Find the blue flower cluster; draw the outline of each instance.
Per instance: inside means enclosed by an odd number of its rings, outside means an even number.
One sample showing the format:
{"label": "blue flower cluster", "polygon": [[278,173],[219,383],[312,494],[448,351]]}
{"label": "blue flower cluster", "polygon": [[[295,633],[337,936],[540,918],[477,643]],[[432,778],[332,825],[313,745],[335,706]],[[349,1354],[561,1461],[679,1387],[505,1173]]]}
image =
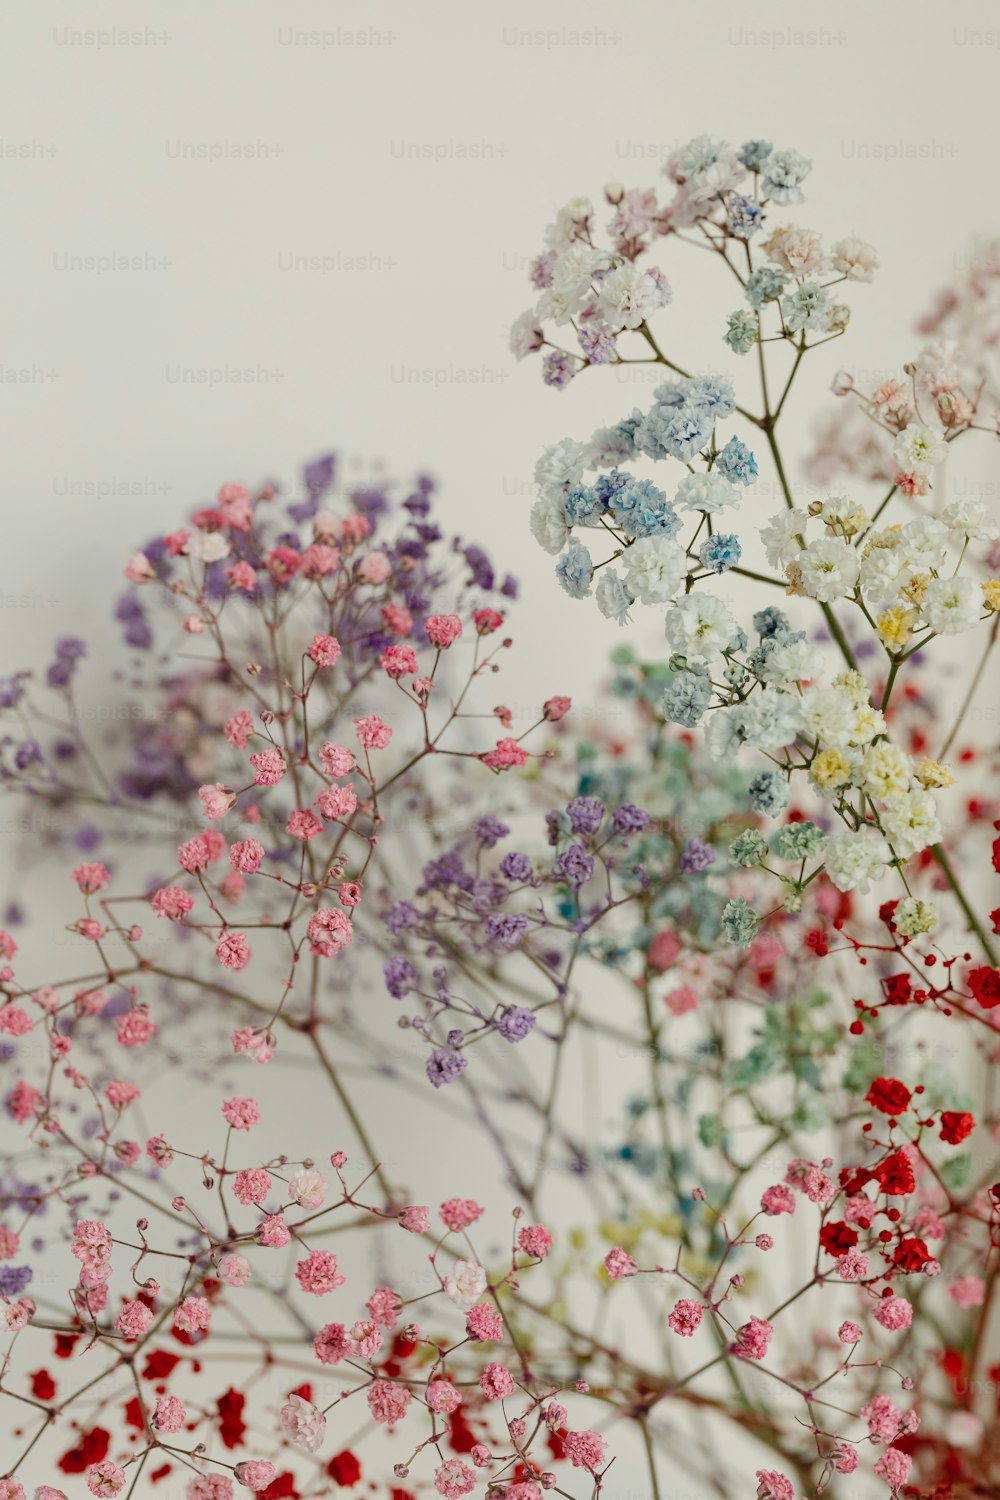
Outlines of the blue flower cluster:
{"label": "blue flower cluster", "polygon": [[654,390],[654,405],[636,426],[633,437],[636,450],[656,460],[670,457],[686,463],[709,445],[716,422],[732,415],[737,406],[731,382],[726,377],[706,375],[669,381]]}

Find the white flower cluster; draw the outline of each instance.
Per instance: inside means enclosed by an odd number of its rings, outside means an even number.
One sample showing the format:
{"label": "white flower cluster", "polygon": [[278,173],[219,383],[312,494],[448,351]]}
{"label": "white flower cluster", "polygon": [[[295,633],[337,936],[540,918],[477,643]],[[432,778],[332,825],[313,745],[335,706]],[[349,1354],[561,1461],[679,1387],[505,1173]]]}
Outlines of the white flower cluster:
{"label": "white flower cluster", "polygon": [[[888,650],[897,653],[907,648],[912,637],[923,631],[939,636],[971,630],[990,610],[981,584],[959,571],[970,541],[994,540],[1000,532],[985,501],[972,498],[948,503],[937,516],[921,516],[877,530],[858,506],[845,498],[832,498],[806,512],[794,508],[772,517],[760,533],[771,566],[784,572],[792,591],[826,603],[848,599],[860,604],[873,616],[881,639]],[[899,438],[910,454],[936,451],[933,430],[906,428]],[[823,523],[823,534],[808,540],[811,520]]]}

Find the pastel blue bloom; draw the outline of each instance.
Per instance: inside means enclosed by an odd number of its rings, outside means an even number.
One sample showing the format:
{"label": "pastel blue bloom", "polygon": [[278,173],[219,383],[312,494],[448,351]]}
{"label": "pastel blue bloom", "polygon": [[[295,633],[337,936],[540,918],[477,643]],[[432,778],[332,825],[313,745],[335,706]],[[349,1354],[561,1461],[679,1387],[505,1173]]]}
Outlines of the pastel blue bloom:
{"label": "pastel blue bloom", "polygon": [[794,149],[785,149],[772,152],[760,165],[762,196],[772,199],[776,203],[784,205],[800,203],[805,200],[800,185],[811,170],[812,162]]}
{"label": "pastel blue bloom", "polygon": [[653,393],[655,403],[660,406],[684,407],[688,402],[688,381],[684,379],[667,381],[655,389]]}
{"label": "pastel blue bloom", "polygon": [[699,557],[703,566],[721,574],[738,563],[741,556],[741,547],[736,534],[718,534],[707,539],[700,548]]}
{"label": "pastel blue bloom", "polygon": [[724,341],[734,353],[745,356],[758,340],[758,326],[756,318],[753,314],[741,309],[729,315]]}
{"label": "pastel blue bloom", "polygon": [[722,912],[722,925],[724,933],[730,941],[741,946],[748,946],[757,934],[759,923],[756,914],[748,905],[743,897],[739,897],[727,903]]}
{"label": "pastel blue bloom", "polygon": [[738,159],[749,171],[759,171],[762,164],[772,153],[774,149],[771,142],[763,140],[752,140],[743,144],[737,153]]}
{"label": "pastel blue bloom", "polygon": [[570,492],[565,501],[565,513],[569,525],[590,526],[598,525],[603,507],[593,486],[580,486]]}
{"label": "pastel blue bloom", "polygon": [[689,402],[693,406],[707,408],[717,421],[732,415],[736,408],[735,395],[732,384],[728,377],[717,375],[703,375],[694,377],[688,382]]}
{"label": "pastel blue bloom", "polygon": [[709,444],[714,424],[711,415],[707,410],[690,410],[684,407],[675,408],[657,405],[649,412],[635,434],[636,444],[640,451],[655,459],[670,457],[686,463]]}
{"label": "pastel blue bloom", "polygon": [[684,727],[693,728],[700,722],[712,698],[713,690],[706,670],[691,669],[678,672],[666,690],[663,701],[663,711],[667,719]]}
{"label": "pastel blue bloom", "polygon": [[590,595],[593,572],[593,564],[588,550],[575,538],[571,538],[556,566],[556,574],[563,589],[571,598],[580,599]]}
{"label": "pastel blue bloom", "polygon": [[749,785],[748,792],[750,804],[753,811],[771,816],[776,816],[787,807],[790,797],[787,777],[774,770],[765,770],[754,776]]}
{"label": "pastel blue bloom", "polygon": [[751,197],[736,195],[729,200],[727,207],[728,224],[731,234],[739,238],[748,240],[761,228],[762,211],[759,203]]}
{"label": "pastel blue bloom", "polygon": [[630,539],[662,534],[672,537],[680,530],[681,521],[664,493],[648,480],[631,480],[610,499],[610,507],[618,524]]}
{"label": "pastel blue bloom", "polygon": [[778,857],[784,860],[803,860],[815,857],[820,853],[826,842],[826,834],[815,824],[807,820],[787,825],[781,829],[774,842],[774,847]]}
{"label": "pastel blue bloom", "polygon": [[745,287],[745,294],[751,307],[758,311],[766,302],[775,300],[780,296],[787,283],[787,278],[784,273],[774,267],[762,266],[752,273],[747,280]]}
{"label": "pastel blue bloom", "polygon": [[614,497],[621,489],[634,482],[633,476],[626,472],[614,468],[607,474],[600,474],[594,484],[594,491],[599,501],[605,505],[610,505]]}
{"label": "pastel blue bloom", "polygon": [[805,639],[805,632],[792,630],[791,623],[783,611],[773,606],[769,606],[753,615],[753,627],[764,641],[772,640],[779,644],[789,644]]}
{"label": "pastel blue bloom", "polygon": [[748,486],[755,482],[758,475],[758,469],[754,455],[749,448],[734,436],[725,445],[718,456],[715,469],[731,482]]}
{"label": "pastel blue bloom", "polygon": [[828,327],[831,304],[830,294],[826,288],[815,284],[806,284],[781,299],[781,310],[788,329],[793,332],[805,330],[825,331]]}

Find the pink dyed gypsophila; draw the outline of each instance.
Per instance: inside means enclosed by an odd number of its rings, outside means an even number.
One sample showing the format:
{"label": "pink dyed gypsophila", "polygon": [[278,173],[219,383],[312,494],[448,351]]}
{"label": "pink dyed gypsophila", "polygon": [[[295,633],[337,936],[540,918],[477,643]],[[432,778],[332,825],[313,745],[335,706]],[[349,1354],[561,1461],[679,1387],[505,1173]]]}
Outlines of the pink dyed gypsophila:
{"label": "pink dyed gypsophila", "polygon": [[898,1331],[911,1326],[913,1311],[911,1303],[905,1298],[893,1295],[883,1299],[877,1304],[874,1314],[875,1319],[881,1326],[889,1331]]}
{"label": "pink dyed gypsophila", "polygon": [[320,956],[327,957],[336,956],[351,940],[353,933],[351,921],[342,910],[331,908],[320,908],[310,918],[307,929],[312,952]]}
{"label": "pink dyed gypsophila", "polygon": [[907,1482],[912,1464],[911,1457],[898,1448],[890,1447],[874,1465],[874,1472],[886,1481],[895,1493]]}
{"label": "pink dyed gypsophila", "polygon": [[199,797],[201,801],[203,814],[206,819],[216,821],[224,817],[231,811],[236,799],[232,790],[221,783],[203,785],[199,789]]}
{"label": "pink dyed gypsophila", "polygon": [[700,1325],[705,1311],[704,1305],[688,1298],[683,1298],[678,1300],[667,1319],[668,1325],[676,1334],[686,1337],[691,1337]]}
{"label": "pink dyed gypsophila", "polygon": [[482,1342],[497,1342],[501,1340],[503,1321],[501,1316],[489,1303],[479,1303],[469,1310],[466,1319],[466,1329],[470,1339]]}
{"label": "pink dyed gypsophila", "polygon": [[629,1278],[638,1274],[638,1264],[630,1254],[620,1247],[613,1247],[606,1255],[604,1261],[604,1268],[609,1279],[614,1280]]}
{"label": "pink dyed gypsophila", "polygon": [[124,570],[124,575],[131,583],[140,584],[148,582],[155,578],[155,572],[146,556],[141,551],[133,554],[129,560]]}
{"label": "pink dyed gypsophila", "polygon": [[380,658],[380,665],[389,677],[397,680],[407,675],[416,675],[418,671],[418,665],[415,652],[410,645],[393,644],[386,648]]}
{"label": "pink dyed gypsophila", "polygon": [[833,1468],[840,1473],[853,1473],[858,1466],[859,1458],[857,1450],[849,1443],[841,1441],[838,1445],[832,1457]]}
{"label": "pink dyed gypsophila", "polygon": [[597,1472],[604,1460],[606,1452],[606,1441],[600,1434],[592,1430],[567,1433],[563,1440],[565,1451],[574,1466],[584,1468],[593,1473]]}
{"label": "pink dyed gypsophila", "polygon": [[194,900],[190,895],[178,886],[169,886],[158,889],[151,899],[151,904],[156,915],[161,918],[165,917],[173,921],[178,921],[194,908]]}
{"label": "pink dyed gypsophila", "polygon": [[285,774],[287,767],[281,752],[271,747],[258,752],[252,753],[249,758],[255,773],[255,782],[262,786],[272,786],[278,784]]}
{"label": "pink dyed gypsophila", "polygon": [[231,1128],[240,1131],[247,1131],[260,1120],[260,1111],[258,1103],[253,1098],[236,1096],[222,1104],[221,1109],[224,1118]]}
{"label": "pink dyed gypsophila", "polygon": [[734,1352],[742,1358],[757,1360],[763,1359],[767,1353],[774,1327],[766,1320],[754,1316],[737,1330]]}
{"label": "pink dyed gypsophila", "polygon": [[377,714],[353,720],[360,744],[367,750],[387,748],[392,736],[392,731]]}
{"label": "pink dyed gypsophila", "polygon": [[794,1500],[794,1487],[791,1481],[783,1474],[777,1471],[759,1470],[754,1473],[759,1485],[756,1494],[758,1500]]}
{"label": "pink dyed gypsophila", "polygon": [[234,1030],[231,1037],[234,1053],[251,1056],[260,1064],[265,1064],[270,1061],[274,1054],[273,1040],[268,1032],[262,1029],[253,1027],[245,1027]]}
{"label": "pink dyed gypsophila", "polygon": [[101,1275],[104,1280],[110,1273],[111,1250],[112,1242],[110,1233],[104,1224],[99,1221],[80,1221],[74,1226],[71,1252],[81,1263],[92,1276]]}
{"label": "pink dyed gypsophila", "polygon": [[103,864],[97,863],[79,865],[71,874],[82,894],[93,894],[107,886],[110,878],[109,872]]}
{"label": "pink dyed gypsophila", "polygon": [[361,886],[356,882],[343,882],[339,885],[337,894],[342,906],[350,909],[359,905],[361,900]]}
{"label": "pink dyed gypsophila", "polygon": [[169,1395],[162,1395],[157,1398],[152,1418],[152,1425],[156,1431],[169,1434],[178,1432],[182,1429],[187,1419],[187,1412],[182,1402],[176,1397]]}
{"label": "pink dyed gypsophila", "polygon": [[313,637],[309,648],[308,655],[320,668],[333,668],[341,654],[341,647],[336,638],[328,635],[318,634]]}
{"label": "pink dyed gypsophila", "polygon": [[266,1216],[257,1226],[255,1232],[256,1243],[266,1248],[283,1248],[290,1242],[291,1234],[283,1218],[276,1214]]}
{"label": "pink dyed gypsophila", "polygon": [[389,1288],[376,1288],[365,1305],[374,1320],[389,1330],[395,1329],[402,1306],[402,1300],[397,1293]]}
{"label": "pink dyed gypsophila", "polygon": [[696,991],[690,986],[685,985],[673,988],[664,995],[664,1003],[674,1016],[679,1016],[689,1013],[697,1009],[698,1001]]}
{"label": "pink dyed gypsophila", "polygon": [[257,586],[257,574],[252,565],[244,559],[224,569],[231,588],[238,589],[248,592],[253,592]]}
{"label": "pink dyed gypsophila", "polygon": [[248,1284],[252,1278],[252,1268],[248,1258],[235,1252],[223,1256],[219,1263],[219,1277],[225,1284],[235,1288],[240,1288]]}
{"label": "pink dyed gypsophila", "polygon": [[423,1233],[428,1229],[430,1222],[430,1211],[427,1206],[419,1205],[406,1207],[399,1215],[399,1223],[403,1228],[412,1233],[419,1234]]}
{"label": "pink dyed gypsophila", "polygon": [[771,1216],[776,1216],[783,1213],[794,1214],[796,1205],[794,1196],[790,1189],[783,1184],[777,1184],[766,1189],[761,1197],[761,1206],[764,1213]]}
{"label": "pink dyed gypsophila", "polygon": [[380,607],[380,615],[388,631],[397,636],[402,637],[409,635],[413,628],[413,619],[410,610],[400,604],[392,602]]}
{"label": "pink dyed gypsophila", "polygon": [[292,837],[305,841],[311,840],[323,832],[323,823],[310,809],[295,809],[290,813],[286,826],[286,830]]}
{"label": "pink dyed gypsophila", "polygon": [[178,862],[184,870],[191,874],[197,873],[205,868],[210,861],[210,847],[205,834],[200,834],[180,845],[177,852]]}
{"label": "pink dyed gypsophila", "polygon": [[313,1348],[316,1358],[323,1364],[331,1365],[336,1363],[348,1352],[349,1344],[344,1324],[330,1323],[323,1327],[313,1340]]}
{"label": "pink dyed gypsophila", "polygon": [[480,1388],[487,1400],[497,1400],[506,1398],[514,1394],[515,1388],[515,1383],[509,1371],[502,1364],[491,1361],[484,1366],[480,1376]]}
{"label": "pink dyed gypsophila", "polygon": [[867,1425],[870,1435],[887,1443],[893,1440],[903,1429],[903,1414],[887,1394],[879,1392],[862,1407],[860,1415]]}
{"label": "pink dyed gypsophila", "polygon": [[336,571],[340,564],[340,553],[338,548],[320,543],[314,543],[305,549],[301,556],[300,571],[303,576],[311,580],[326,577]]}
{"label": "pink dyed gypsophila", "polygon": [[528,754],[514,738],[507,737],[499,739],[494,749],[483,754],[481,758],[484,764],[495,770],[501,770],[524,765],[528,759]]}
{"label": "pink dyed gypsophila", "polygon": [[355,1357],[371,1361],[383,1346],[384,1338],[381,1328],[374,1320],[358,1320],[348,1332],[348,1344],[350,1353]]}
{"label": "pink dyed gypsophila", "polygon": [[207,1329],[211,1320],[211,1306],[207,1298],[202,1296],[187,1296],[179,1302],[173,1313],[173,1326],[176,1330],[187,1333],[197,1333]]}
{"label": "pink dyed gypsophila", "polygon": [[459,616],[452,614],[437,614],[426,619],[424,628],[428,638],[438,649],[446,649],[462,636],[463,630],[462,622]]}
{"label": "pink dyed gypsophila", "polygon": [[322,1444],[326,1427],[326,1416],[310,1401],[294,1392],[280,1409],[279,1420],[281,1430],[307,1452],[317,1453]]}
{"label": "pink dyed gypsophila", "polygon": [[32,1030],[33,1024],[29,1014],[18,1006],[11,1004],[5,1004],[0,1010],[0,1033],[17,1036],[26,1034]]}
{"label": "pink dyed gypsophila", "polygon": [[375,586],[382,584],[388,579],[391,573],[391,564],[384,553],[374,550],[361,560],[358,566],[358,576],[362,582]]}
{"label": "pink dyed gypsophila", "polygon": [[481,636],[488,636],[500,628],[504,622],[504,617],[502,613],[492,608],[481,608],[474,611],[473,620],[477,634]]}
{"label": "pink dyed gypsophila", "polygon": [[475,1487],[476,1480],[474,1471],[458,1458],[449,1458],[439,1465],[434,1474],[434,1487],[445,1500],[459,1500]]}
{"label": "pink dyed gypsophila", "polygon": [[356,760],[354,754],[344,746],[334,742],[326,742],[321,746],[320,757],[325,773],[332,778],[342,777],[350,773],[356,765]]}
{"label": "pink dyed gypsophila", "polygon": [[969,1275],[957,1279],[949,1285],[947,1290],[949,1298],[959,1307],[966,1310],[983,1305],[985,1298],[985,1283],[981,1277],[974,1275]]}
{"label": "pink dyed gypsophila", "polygon": [[243,970],[251,959],[251,952],[246,934],[227,930],[218,940],[215,950],[218,959],[222,966],[237,971]]}
{"label": "pink dyed gypsophila", "polygon": [[295,1268],[295,1276],[303,1290],[318,1296],[324,1295],[344,1284],[345,1279],[339,1272],[336,1256],[331,1252],[313,1249],[307,1257],[297,1262]]}
{"label": "pink dyed gypsophila", "polygon": [[141,1047],[150,1043],[158,1028],[142,1006],[132,1008],[116,1020],[116,1036],[119,1044],[128,1047]]}
{"label": "pink dyed gypsophila", "polygon": [[271,1462],[264,1460],[237,1463],[234,1472],[234,1476],[237,1482],[244,1487],[256,1492],[267,1489],[273,1482],[277,1473],[275,1467]]}
{"label": "pink dyed gypsophila", "polygon": [[272,1182],[269,1174],[264,1168],[251,1168],[237,1171],[233,1178],[233,1191],[236,1198],[243,1206],[258,1205],[264,1201],[271,1189]]}
{"label": "pink dyed gypsophila", "polygon": [[572,701],[569,697],[561,696],[552,696],[543,705],[543,717],[550,722],[558,722],[569,712],[572,706]]}
{"label": "pink dyed gypsophila", "polygon": [[105,1089],[105,1096],[114,1108],[122,1110],[140,1097],[140,1090],[133,1084],[126,1080],[117,1079],[110,1082]]}
{"label": "pink dyed gypsophila", "polygon": [[376,1380],[368,1387],[366,1398],[371,1414],[376,1421],[385,1425],[393,1425],[402,1419],[406,1412],[412,1398],[410,1392],[406,1387],[387,1380]]}
{"label": "pink dyed gypsophila", "polygon": [[324,818],[335,821],[349,817],[356,811],[358,804],[358,797],[352,785],[342,787],[327,787],[316,797],[316,805]]}
{"label": "pink dyed gypsophila", "polygon": [[245,874],[255,873],[260,867],[264,854],[264,847],[255,837],[234,843],[231,847],[229,853],[230,864],[233,870]]}
{"label": "pink dyed gypsophila", "polygon": [[11,1260],[17,1254],[20,1243],[20,1238],[18,1234],[4,1226],[0,1226],[0,1261]]}
{"label": "pink dyed gypsophila", "polygon": [[518,1246],[525,1253],[538,1259],[544,1259],[551,1249],[553,1242],[553,1235],[543,1226],[524,1226],[518,1233]]}
{"label": "pink dyed gypsophila", "polygon": [[126,1480],[126,1473],[109,1458],[89,1466],[86,1472],[87,1487],[94,1496],[105,1497],[113,1497],[118,1495],[124,1487]]}
{"label": "pink dyed gypsophila", "polygon": [[430,1382],[425,1391],[426,1404],[430,1410],[440,1415],[449,1415],[461,1405],[462,1398],[460,1394],[446,1379],[435,1379]]}
{"label": "pink dyed gypsophila", "polygon": [[252,732],[252,717],[248,710],[240,710],[226,721],[223,731],[226,741],[235,748],[244,749]]}
{"label": "pink dyed gypsophila", "polygon": [[153,1320],[153,1313],[145,1303],[137,1300],[125,1300],[115,1320],[115,1326],[125,1339],[131,1341],[140,1338],[147,1330]]}
{"label": "pink dyed gypsophila", "polygon": [[459,1232],[470,1226],[480,1218],[484,1210],[478,1203],[470,1199],[451,1198],[442,1203],[439,1210],[442,1221],[451,1232]]}
{"label": "pink dyed gypsophila", "polygon": [[19,1123],[23,1123],[34,1115],[42,1103],[42,1096],[39,1090],[24,1080],[19,1080],[6,1102],[6,1107],[14,1119]]}
{"label": "pink dyed gypsophila", "polygon": [[846,1281],[856,1281],[864,1279],[869,1273],[869,1261],[868,1257],[853,1247],[836,1261],[836,1271],[841,1278]]}
{"label": "pink dyed gypsophila", "polygon": [[839,1327],[838,1332],[838,1337],[841,1342],[845,1344],[853,1344],[859,1341],[862,1337],[862,1330],[859,1325],[849,1320],[844,1320]]}

